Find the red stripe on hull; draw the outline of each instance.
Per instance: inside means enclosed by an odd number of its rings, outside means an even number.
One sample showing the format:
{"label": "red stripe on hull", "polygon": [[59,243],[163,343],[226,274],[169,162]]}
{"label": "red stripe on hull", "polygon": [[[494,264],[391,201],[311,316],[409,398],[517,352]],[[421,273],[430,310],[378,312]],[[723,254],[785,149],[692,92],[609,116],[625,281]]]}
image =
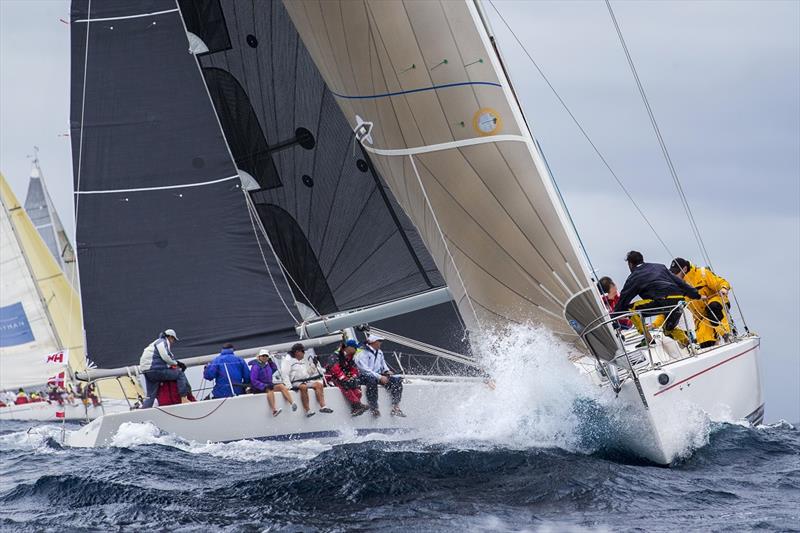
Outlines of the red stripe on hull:
{"label": "red stripe on hull", "polygon": [[758,348],[759,344],[747,350],[722,361],[684,379],[675,383],[672,385],[654,394],[655,397],[674,388],[696,377],[722,365],[737,358],[750,352]]}

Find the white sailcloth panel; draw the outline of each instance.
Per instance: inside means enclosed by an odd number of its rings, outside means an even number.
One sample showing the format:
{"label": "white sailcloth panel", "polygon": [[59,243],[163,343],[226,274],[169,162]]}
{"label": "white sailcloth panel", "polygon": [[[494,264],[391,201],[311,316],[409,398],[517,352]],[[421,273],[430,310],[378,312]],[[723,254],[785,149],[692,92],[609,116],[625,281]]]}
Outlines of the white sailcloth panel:
{"label": "white sailcloth panel", "polygon": [[[304,42],[348,120],[355,127],[360,120],[373,123],[370,140],[363,142],[379,171],[418,230],[449,287],[469,328],[475,330],[513,322],[541,322],[566,339],[577,340],[576,331],[604,313],[579,253],[577,241],[514,98],[513,94],[472,1],[431,1],[307,0],[284,2]],[[605,331],[598,343],[592,343],[601,357],[612,357],[616,346],[610,331]]]}
{"label": "white sailcloth panel", "polygon": [[0,318],[0,390],[14,390],[20,387],[43,384],[64,368],[46,363],[47,355],[60,350],[57,339],[51,327],[25,259],[22,254],[17,238],[12,228],[6,206],[3,204],[0,215]]}

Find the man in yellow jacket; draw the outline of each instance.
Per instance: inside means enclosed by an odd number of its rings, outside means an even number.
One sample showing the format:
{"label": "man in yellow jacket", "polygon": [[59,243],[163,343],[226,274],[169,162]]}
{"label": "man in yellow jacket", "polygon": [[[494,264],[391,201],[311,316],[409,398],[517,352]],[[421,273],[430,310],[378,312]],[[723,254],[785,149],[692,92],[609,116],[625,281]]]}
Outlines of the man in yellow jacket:
{"label": "man in yellow jacket", "polygon": [[673,260],[669,270],[692,286],[700,293],[702,299],[689,301],[688,306],[692,313],[694,318],[697,341],[701,348],[713,346],[718,338],[731,332],[731,328],[728,316],[728,294],[730,287],[728,281],[712,272],[710,268],[695,266],[685,259],[678,257]]}

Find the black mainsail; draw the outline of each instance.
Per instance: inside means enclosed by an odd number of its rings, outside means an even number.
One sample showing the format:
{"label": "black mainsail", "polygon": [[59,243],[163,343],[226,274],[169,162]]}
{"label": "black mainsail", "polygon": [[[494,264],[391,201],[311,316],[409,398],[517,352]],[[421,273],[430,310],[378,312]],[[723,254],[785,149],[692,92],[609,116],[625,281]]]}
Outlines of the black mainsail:
{"label": "black mainsail", "polygon": [[[72,12],[72,129],[78,252],[89,358],[102,367],[131,364],[155,333],[169,326],[179,333],[178,355],[211,353],[228,340],[243,349],[297,338],[293,327],[304,318],[400,298],[445,285],[416,231],[360,147],[280,2],[243,2],[208,0],[150,0],[138,2],[75,0]],[[459,315],[451,304],[422,313],[429,321],[432,311],[441,321],[443,339],[464,337]],[[412,313],[401,328],[401,334],[412,334],[416,320]]]}
{"label": "black mainsail", "polygon": [[182,338],[176,349],[180,355],[214,353],[227,340],[242,348],[293,339],[295,322],[283,302],[291,305],[292,295],[265,241],[260,242],[248,212],[246,198],[194,57],[187,52],[187,36],[175,1],[121,2],[78,0],[72,4],[72,131],[77,242],[88,356],[102,368],[135,362],[143,346],[166,327],[174,328]]}

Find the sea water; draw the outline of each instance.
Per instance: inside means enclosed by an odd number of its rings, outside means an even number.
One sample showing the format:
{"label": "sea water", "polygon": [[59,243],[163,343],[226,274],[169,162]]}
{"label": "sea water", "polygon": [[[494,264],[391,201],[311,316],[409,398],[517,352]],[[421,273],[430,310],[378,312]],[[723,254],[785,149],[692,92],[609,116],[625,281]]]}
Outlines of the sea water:
{"label": "sea water", "polygon": [[613,429],[627,417],[611,394],[590,385],[566,359],[566,348],[545,330],[518,327],[485,338],[479,346],[482,360],[494,379],[495,391],[490,402],[484,395],[464,399],[434,431],[411,438],[371,435],[340,441],[244,441],[222,444],[186,442],[149,424],[124,425],[109,448],[73,449],[60,446],[62,426],[0,422],[0,531],[72,531],[161,529],[179,531],[551,531],[800,530],[800,431],[787,422],[755,427],[734,421],[711,421],[701,413],[677,411],[669,423],[669,438],[679,457],[670,468],[654,466],[632,455]]}

